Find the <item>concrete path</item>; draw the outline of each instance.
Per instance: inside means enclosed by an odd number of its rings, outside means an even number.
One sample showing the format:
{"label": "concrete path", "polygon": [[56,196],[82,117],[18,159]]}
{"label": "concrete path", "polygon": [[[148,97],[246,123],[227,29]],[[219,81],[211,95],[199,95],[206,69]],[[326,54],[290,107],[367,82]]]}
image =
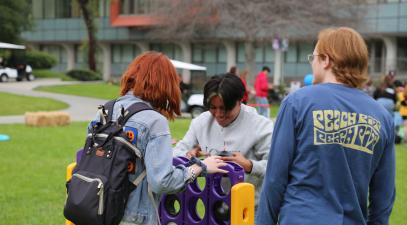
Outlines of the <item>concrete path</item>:
{"label": "concrete path", "polygon": [[[31,82],[24,81],[22,82],[12,82],[0,83],[0,92],[6,92],[20,95],[24,95],[38,97],[45,97],[54,99],[69,104],[69,109],[61,110],[70,114],[72,121],[89,121],[93,119],[96,114],[97,109],[98,105],[104,104],[108,100],[85,97],[44,92],[36,91],[32,90],[36,87],[40,86],[53,85],[71,84],[82,83],[77,81],[70,81],[68,82],[57,79],[37,79]],[[24,115],[20,115],[18,116],[0,116],[0,124],[24,123]],[[0,107],[8,107],[3,105]]]}

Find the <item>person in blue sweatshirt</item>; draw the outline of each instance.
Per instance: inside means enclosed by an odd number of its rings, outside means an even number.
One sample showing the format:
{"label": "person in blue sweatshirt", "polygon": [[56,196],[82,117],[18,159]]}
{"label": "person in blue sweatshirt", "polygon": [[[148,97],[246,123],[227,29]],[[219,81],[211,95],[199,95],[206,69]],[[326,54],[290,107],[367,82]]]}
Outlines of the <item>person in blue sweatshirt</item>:
{"label": "person in blue sweatshirt", "polygon": [[314,85],[302,88],[286,97],[282,103],[276,122],[267,167],[256,218],[256,225],[291,225],[295,224],[308,225],[372,225],[387,224],[395,199],[395,164],[394,127],[391,115],[373,99],[360,89],[367,78],[368,51],[365,43],[361,36],[354,29],[342,27],[322,30],[319,34],[317,43],[313,54],[308,56],[314,75]]}

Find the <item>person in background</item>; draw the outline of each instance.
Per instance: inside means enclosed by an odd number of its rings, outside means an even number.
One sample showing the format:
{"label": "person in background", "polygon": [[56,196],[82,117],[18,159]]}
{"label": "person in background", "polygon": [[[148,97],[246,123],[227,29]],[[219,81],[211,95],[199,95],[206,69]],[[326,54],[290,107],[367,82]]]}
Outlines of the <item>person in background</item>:
{"label": "person in background", "polygon": [[228,73],[238,76],[239,72],[239,70],[236,66],[232,66],[229,70],[229,72]]}
{"label": "person in background", "polygon": [[365,93],[372,97],[373,97],[374,93],[376,89],[373,84],[373,82],[372,78],[369,78],[367,82],[364,85],[362,89]]}
{"label": "person in background", "polygon": [[319,34],[317,43],[313,53],[308,56],[314,75],[314,85],[305,87],[286,97],[281,105],[273,134],[271,148],[256,218],[256,225],[292,225],[296,224],[307,225],[364,225],[388,224],[395,198],[395,159],[394,128],[392,116],[373,99],[360,89],[367,78],[368,54],[367,47],[361,35],[351,28],[342,27],[322,30]]}
{"label": "person in background", "polygon": [[247,82],[248,70],[243,70],[241,74],[240,73],[240,78],[244,86],[245,90],[242,100],[241,100],[243,104],[247,104],[249,99],[249,93],[250,91],[247,85]]}
{"label": "person in background", "polygon": [[[400,129],[401,132],[400,133],[402,137],[402,141],[407,141],[407,84],[405,84],[401,87],[397,87],[396,89],[398,94],[399,110],[399,112],[403,122]],[[397,82],[395,82],[396,84],[396,86],[398,86]]]}
{"label": "person in background", "polygon": [[189,95],[190,95],[191,85],[184,82],[182,78],[182,75],[178,74],[179,80],[179,85],[181,93],[182,100],[185,102],[186,102]]}
{"label": "person in background", "polygon": [[239,70],[236,66],[232,66],[229,71],[228,73],[231,74],[235,75],[239,77],[243,83],[245,88],[245,92],[243,96],[242,101],[243,104],[247,104],[248,100],[248,98],[249,88],[248,90],[246,79],[247,79],[248,71],[246,70],[242,71],[239,76]]}
{"label": "person in background", "polygon": [[263,117],[269,118],[270,114],[270,107],[268,99],[268,92],[271,87],[268,82],[268,75],[270,71],[269,67],[266,66],[265,65],[256,77],[255,84],[256,98],[255,96],[256,101],[257,109],[260,115],[265,116]]}
{"label": "person in background", "polygon": [[214,76],[204,85],[204,105],[208,110],[192,120],[189,128],[182,140],[177,143],[174,149],[174,156],[180,156],[195,157],[213,155],[222,155],[222,160],[234,162],[242,166],[245,172],[245,181],[254,184],[256,188],[256,197],[258,197],[266,166],[270,147],[271,138],[273,130],[273,125],[272,121],[258,114],[255,108],[242,104],[241,101],[245,91],[244,86],[239,77],[231,74],[224,74],[226,75]]}
{"label": "person in background", "polygon": [[397,96],[394,87],[394,77],[390,73],[383,78],[383,80],[380,85],[375,91],[373,94],[373,98],[377,100],[379,104],[383,106],[391,115],[393,115],[397,100]]}
{"label": "person in background", "polygon": [[[395,80],[394,82],[395,92],[396,90],[397,101],[394,113],[395,136],[395,141],[396,145],[401,143],[404,135],[399,134],[403,131],[403,118],[401,114],[405,115],[407,119],[407,106],[404,96],[404,83],[399,80]],[[406,105],[402,105],[405,104],[406,104]]]}
{"label": "person in background", "polygon": [[[142,101],[156,110],[147,110],[137,113],[130,118],[125,125],[138,130],[135,145],[141,152],[144,157],[142,163],[136,164],[141,166],[136,169],[137,174],[131,175],[131,179],[135,179],[145,168],[146,174],[141,183],[130,194],[122,221],[119,225],[154,225],[158,224],[158,217],[155,206],[159,203],[162,194],[167,193],[172,193],[180,191],[193,181],[198,175],[208,173],[227,172],[219,168],[225,165],[219,156],[209,157],[202,161],[197,162],[188,167],[180,166],[174,167],[172,163],[173,159],[170,132],[167,119],[174,119],[176,115],[180,115],[180,103],[181,99],[180,95],[179,80],[175,69],[168,57],[161,53],[155,52],[145,52],[132,61],[127,70],[123,75],[121,79],[120,92],[120,96],[116,101],[113,112],[113,121],[118,119],[122,107],[127,108],[134,103]],[[154,199],[149,198],[149,192],[152,193]]]}

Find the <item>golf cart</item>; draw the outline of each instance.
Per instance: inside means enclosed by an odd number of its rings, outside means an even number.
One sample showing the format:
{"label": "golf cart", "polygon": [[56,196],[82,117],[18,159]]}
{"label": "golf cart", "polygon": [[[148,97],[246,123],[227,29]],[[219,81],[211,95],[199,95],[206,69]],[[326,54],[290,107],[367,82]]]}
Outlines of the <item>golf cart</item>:
{"label": "golf cart", "polygon": [[[187,94],[187,95],[182,101],[181,111],[190,113],[192,118],[199,116],[202,112],[206,111],[205,110],[203,103],[203,97],[202,90],[199,90],[199,93],[195,93]],[[179,61],[175,60],[171,60],[171,61],[175,68],[180,69],[184,69],[196,72],[201,72],[202,76],[206,77],[206,67],[196,65]]]}
{"label": "golf cart", "polygon": [[34,75],[32,74],[32,70],[31,66],[27,65],[25,61],[25,51],[24,53],[25,46],[21,45],[17,45],[6,43],[0,42],[0,49],[4,54],[7,50],[8,56],[6,61],[0,54],[0,82],[6,82],[10,79],[14,79],[18,81],[22,81],[24,79],[31,81],[35,79]]}

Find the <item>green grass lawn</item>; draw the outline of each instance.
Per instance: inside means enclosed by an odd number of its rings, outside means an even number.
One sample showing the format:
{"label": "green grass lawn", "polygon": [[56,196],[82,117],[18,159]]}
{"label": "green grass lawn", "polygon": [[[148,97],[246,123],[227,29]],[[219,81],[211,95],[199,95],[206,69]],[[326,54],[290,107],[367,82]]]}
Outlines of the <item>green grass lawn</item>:
{"label": "green grass lawn", "polygon": [[64,73],[50,70],[48,69],[35,69],[34,71],[33,69],[33,74],[34,74],[36,78],[60,78],[61,80],[68,81],[75,80],[71,78]]}
{"label": "green grass lawn", "polygon": [[270,118],[276,118],[279,110],[280,104],[272,104],[270,108]]}
{"label": "green grass lawn", "polygon": [[82,83],[84,84],[66,85],[46,86],[42,86],[35,89],[36,90],[50,92],[72,95],[98,98],[105,99],[113,99],[119,97],[119,86],[114,84],[102,83]]}
{"label": "green grass lawn", "polygon": [[[0,166],[0,223],[6,225],[25,225],[64,224],[64,219],[62,212],[65,199],[65,180],[66,166],[74,160],[75,153],[84,143],[84,139],[87,123],[82,122],[63,127],[38,128],[21,125],[0,125],[0,133],[10,135],[11,141],[0,142]],[[397,147],[397,195],[395,207],[391,219],[391,225],[403,225],[407,219],[407,213],[404,212],[407,200],[407,179],[405,175],[407,171],[407,145]],[[174,138],[178,139],[182,138],[190,123],[189,119],[180,119],[170,123],[170,128]]]}
{"label": "green grass lawn", "polygon": [[52,99],[39,97],[34,97],[18,95],[1,92],[0,93],[1,104],[0,111],[0,116],[13,115],[21,115],[28,111],[32,112],[37,111],[50,111],[63,109],[68,108],[69,105],[63,102],[57,101]]}
{"label": "green grass lawn", "polygon": [[[9,135],[12,140],[0,143],[0,152],[2,156],[0,160],[0,208],[0,224],[9,225],[26,225],[63,224],[64,220],[62,212],[65,199],[65,182],[66,166],[70,163],[74,161],[75,152],[84,145],[84,139],[86,132],[87,123],[74,123],[68,126],[43,128],[28,127],[24,125],[0,125],[0,133]],[[174,133],[174,137],[178,139],[182,138],[189,125],[189,120],[178,120],[175,122],[171,122],[170,126]]]}

